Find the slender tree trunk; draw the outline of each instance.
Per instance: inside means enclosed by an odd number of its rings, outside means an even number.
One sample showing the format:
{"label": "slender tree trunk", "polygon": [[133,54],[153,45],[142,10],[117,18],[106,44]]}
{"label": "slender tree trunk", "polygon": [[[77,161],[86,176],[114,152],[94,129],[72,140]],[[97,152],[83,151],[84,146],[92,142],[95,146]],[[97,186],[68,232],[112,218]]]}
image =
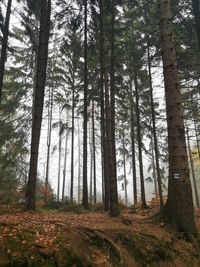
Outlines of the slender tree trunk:
{"label": "slender tree trunk", "polygon": [[146,204],[146,198],[145,193],[144,180],[143,167],[142,150],[142,139],[141,134],[140,117],[139,99],[138,87],[137,76],[136,70],[135,72],[135,81],[134,79],[135,85],[135,89],[136,103],[136,107],[137,125],[137,131],[138,147],[139,157],[140,175],[141,193],[142,209],[143,207],[143,209],[147,207]]}
{"label": "slender tree trunk", "polygon": [[180,231],[187,233],[197,233],[197,229],[194,220],[194,211],[192,195],[192,191],[190,179],[188,161],[187,156],[185,134],[183,118],[182,100],[180,90],[180,84],[178,74],[178,68],[176,58],[175,44],[174,40],[170,0],[158,0],[160,25],[161,45],[163,64],[164,79],[165,87],[166,107],[167,113],[168,135],[169,166],[169,176],[168,195],[168,199],[163,211],[163,216],[165,220],[171,223]]}
{"label": "slender tree trunk", "polygon": [[35,101],[36,85],[36,78],[37,68],[37,64],[38,50],[35,52],[35,62],[33,72],[34,70],[33,81],[33,87],[32,102],[32,124],[33,122],[34,115]]}
{"label": "slender tree trunk", "polygon": [[[71,131],[72,129],[71,142],[71,180],[70,197],[70,201],[73,202],[73,193],[74,177],[74,116],[75,100],[75,94],[74,90],[75,92],[74,85],[74,80],[73,78],[72,94],[72,127]],[[74,77],[74,74],[73,75]]]}
{"label": "slender tree trunk", "polygon": [[87,79],[88,73],[88,56],[87,37],[87,0],[84,0],[84,124],[83,129],[84,127],[83,134],[83,196],[82,203],[85,208],[88,209],[88,191],[87,172],[87,119],[88,121],[87,114],[87,105],[88,101],[87,97],[88,83],[88,77]]}
{"label": "slender tree trunk", "polygon": [[92,129],[91,122],[89,122],[89,137],[90,153],[90,190],[89,195],[90,203],[92,203],[92,191],[93,175],[93,151],[92,136]]}
{"label": "slender tree trunk", "polygon": [[126,207],[128,205],[127,192],[127,186],[126,171],[126,164],[125,149],[125,136],[123,136],[123,162],[124,176],[124,183],[125,197],[125,203]]}
{"label": "slender tree trunk", "polygon": [[6,15],[5,22],[3,29],[2,47],[1,49],[0,66],[0,103],[1,105],[2,98],[3,80],[5,68],[6,58],[8,42],[9,30],[10,16],[11,12],[12,0],[8,0]]}
{"label": "slender tree trunk", "polygon": [[115,57],[114,45],[115,37],[115,9],[114,2],[115,1],[111,0],[111,57],[110,64],[111,64],[110,71],[110,96],[111,100],[109,104],[109,93],[105,95],[108,97],[108,98],[106,102],[106,107],[107,112],[106,121],[106,127],[108,128],[106,136],[107,136],[108,142],[108,151],[109,161],[108,159],[109,165],[109,169],[110,191],[110,216],[114,217],[119,215],[120,213],[118,205],[118,197],[117,180],[116,159],[115,136],[115,71],[114,67],[115,61],[114,63]]}
{"label": "slender tree trunk", "polygon": [[60,126],[59,133],[59,146],[58,150],[59,150],[58,167],[58,176],[57,191],[57,201],[61,200],[60,199],[60,178],[61,162],[61,151],[62,145],[61,141],[62,143],[61,128],[61,114],[60,105],[59,107],[59,122]]}
{"label": "slender tree trunk", "polygon": [[[196,33],[197,40],[199,53],[200,53],[200,1],[198,0],[192,0],[193,13],[194,17],[194,21]],[[199,65],[197,67],[198,79],[197,77],[198,86],[198,90],[200,96],[200,84],[199,80],[200,70]],[[197,65],[198,63],[199,64],[200,56],[198,53],[197,58]]]}
{"label": "slender tree trunk", "polygon": [[46,72],[48,53],[48,45],[50,26],[51,2],[51,0],[41,0],[41,14],[40,25],[39,44],[37,64],[36,86],[35,105],[33,123],[32,128],[31,151],[30,165],[29,174],[28,185],[26,193],[26,197],[25,208],[27,210],[35,210],[35,205],[36,183],[37,171],[38,157],[38,153],[40,137],[42,119],[44,99],[45,84],[46,78]]}
{"label": "slender tree trunk", "polygon": [[45,196],[44,200],[46,204],[47,202],[48,195],[49,177],[49,167],[50,155],[51,141],[52,123],[52,118],[53,100],[53,94],[54,90],[52,86],[51,91],[49,91],[49,99],[48,116],[48,128],[47,145],[47,158],[46,173],[45,190]]}
{"label": "slender tree trunk", "polygon": [[196,32],[197,34],[197,38],[199,51],[200,53],[200,4],[199,0],[192,0],[193,11],[195,23]]}
{"label": "slender tree trunk", "polygon": [[132,84],[132,80],[131,79],[130,86],[130,95],[131,113],[131,122],[130,120],[131,126],[131,142],[132,160],[132,165],[133,183],[133,193],[134,205],[137,205],[137,183],[136,168],[135,151],[135,133],[134,126],[135,122],[134,115],[133,96]]}
{"label": "slender tree trunk", "polygon": [[96,151],[95,136],[95,121],[94,114],[95,116],[94,111],[94,100],[92,100],[92,135],[93,151],[93,167],[94,183],[94,204],[96,204]]}
{"label": "slender tree trunk", "polygon": [[147,43],[148,61],[149,79],[150,92],[151,104],[152,119],[153,129],[154,147],[155,153],[156,167],[158,186],[159,197],[160,203],[160,209],[162,209],[164,205],[162,193],[162,183],[160,173],[159,155],[158,144],[157,140],[156,127],[155,111],[153,95],[152,75],[151,72],[151,65],[150,52],[149,43]]}
{"label": "slender tree trunk", "polygon": [[67,110],[66,123],[66,132],[65,145],[64,160],[63,176],[63,180],[62,193],[62,203],[64,203],[65,199],[65,193],[66,177],[66,170],[67,160],[68,140],[68,125],[69,117],[69,113]]}
{"label": "slender tree trunk", "polygon": [[78,203],[80,203],[81,199],[80,192],[81,192],[80,190],[81,186],[80,188],[81,173],[81,149],[80,136],[80,132],[79,121],[78,123]]}
{"label": "slender tree trunk", "polygon": [[200,146],[198,136],[197,127],[195,119],[194,120],[194,125],[196,140],[198,153],[199,161],[200,159]]}
{"label": "slender tree trunk", "polygon": [[104,82],[105,62],[105,4],[104,0],[101,0],[100,3],[100,55],[101,75],[101,90],[100,94],[101,108],[101,146],[102,166],[102,192],[104,204],[104,208],[105,210],[109,210],[109,184],[108,165],[107,154],[106,150],[105,121],[105,111],[104,90]]}
{"label": "slender tree trunk", "polygon": [[186,132],[188,145],[188,150],[189,156],[191,167],[192,177],[193,179],[194,191],[196,202],[196,204],[198,208],[200,207],[199,204],[199,200],[197,187],[195,173],[194,169],[194,165],[193,161],[191,148],[190,144],[190,140],[189,135],[188,128],[186,128]]}
{"label": "slender tree trunk", "polygon": [[110,68],[110,87],[111,109],[111,119],[112,127],[111,125],[112,139],[112,149],[114,165],[115,177],[117,177],[116,155],[115,134],[115,11],[114,2],[115,1],[111,0],[111,49]]}
{"label": "slender tree trunk", "polygon": [[110,132],[111,126],[111,115],[109,99],[109,95],[108,76],[107,69],[105,66],[104,70],[105,90],[105,128],[106,134],[105,132],[106,139],[105,137],[106,149],[106,158],[107,176],[105,182],[105,210],[109,210],[110,206],[110,197],[111,199],[110,192],[110,178],[112,171],[112,167],[113,162],[111,158],[112,156],[112,151],[111,134],[111,130]]}
{"label": "slender tree trunk", "polygon": [[152,147],[151,145],[152,153],[152,158],[153,174],[153,178],[154,184],[155,196],[157,202],[158,200],[158,192],[157,185],[156,168],[155,163],[154,148],[153,139],[151,136]]}

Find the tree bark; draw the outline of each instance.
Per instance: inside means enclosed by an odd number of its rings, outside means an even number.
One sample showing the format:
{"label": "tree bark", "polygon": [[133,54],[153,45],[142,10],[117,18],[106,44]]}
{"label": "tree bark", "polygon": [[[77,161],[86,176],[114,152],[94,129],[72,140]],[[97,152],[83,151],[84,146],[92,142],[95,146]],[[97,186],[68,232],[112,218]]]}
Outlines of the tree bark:
{"label": "tree bark", "polygon": [[132,83],[132,79],[130,82],[130,96],[131,114],[131,122],[130,120],[131,126],[131,142],[132,160],[132,165],[133,183],[133,193],[134,205],[137,205],[137,183],[136,168],[135,151],[135,133],[134,126],[135,122],[134,115],[133,95]]}
{"label": "tree bark", "polygon": [[196,122],[194,117],[194,124],[195,134],[197,146],[199,161],[200,159],[200,146],[198,136],[197,127]]}
{"label": "tree bark", "polygon": [[63,176],[63,180],[62,193],[62,203],[64,203],[65,199],[65,191],[66,177],[66,173],[67,157],[68,141],[68,125],[69,117],[69,113],[67,110],[66,123],[66,130],[65,145],[64,160]]}
{"label": "tree bark", "polygon": [[164,205],[162,193],[162,183],[160,173],[159,154],[158,144],[157,139],[156,128],[155,109],[154,105],[153,92],[152,77],[151,70],[151,66],[150,51],[149,44],[147,41],[148,64],[149,78],[150,93],[151,103],[152,120],[153,128],[154,147],[155,152],[156,168],[157,176],[158,188],[160,205],[160,209],[162,209]]}
{"label": "tree bark", "polygon": [[47,158],[46,173],[45,190],[45,195],[44,202],[47,203],[48,194],[49,178],[49,167],[50,155],[51,141],[52,123],[52,118],[53,100],[53,95],[54,89],[52,86],[51,91],[49,91],[49,99],[48,116],[48,124],[47,147]]}
{"label": "tree bark", "polygon": [[62,143],[60,142],[62,142],[61,129],[61,114],[60,105],[59,107],[59,126],[60,124],[59,133],[59,146],[58,150],[59,150],[58,167],[58,174],[57,189],[57,201],[61,200],[60,199],[60,178],[61,162],[61,147]]}
{"label": "tree bark", "polygon": [[96,150],[95,135],[95,121],[94,114],[95,116],[94,111],[94,100],[92,100],[92,135],[93,151],[93,169],[94,185],[94,204],[96,204]]}
{"label": "tree bark", "polygon": [[110,93],[111,113],[111,120],[112,126],[111,124],[112,143],[112,150],[113,156],[115,177],[117,177],[116,155],[115,134],[115,9],[114,2],[115,1],[111,0],[111,47],[110,66]]}
{"label": "tree bark", "polygon": [[125,149],[125,136],[123,136],[123,162],[124,176],[124,183],[125,197],[125,203],[126,207],[128,205],[127,192],[127,186],[126,171],[126,164]]}
{"label": "tree bark", "polygon": [[136,108],[137,126],[137,131],[138,147],[139,157],[140,175],[141,193],[142,208],[144,209],[147,207],[146,204],[146,198],[145,193],[144,180],[143,167],[142,150],[142,141],[141,134],[140,117],[139,99],[138,87],[137,74],[135,70],[135,78],[134,80],[135,84],[135,88],[136,104]]}
{"label": "tree bark", "polygon": [[194,191],[195,198],[197,207],[198,208],[200,207],[199,204],[199,199],[197,187],[195,173],[194,169],[194,165],[193,161],[191,148],[190,144],[190,140],[189,136],[188,127],[186,130],[187,139],[188,147],[189,160],[190,160],[191,169],[193,181]]}
{"label": "tree bark", "polygon": [[197,38],[199,51],[200,53],[200,4],[199,0],[192,0],[193,11],[195,23],[195,27],[197,35]]}
{"label": "tree bark", "polygon": [[72,130],[71,137],[71,180],[70,197],[70,202],[73,202],[73,195],[74,179],[74,115],[75,101],[75,97],[74,80],[74,74],[73,72],[73,77],[72,94],[72,127],[71,132]]}
{"label": "tree bark", "polygon": [[88,80],[87,76],[88,74],[88,55],[87,36],[87,0],[84,0],[84,113],[83,140],[83,196],[82,203],[85,208],[88,209],[88,191],[87,172],[87,122],[88,118],[87,114],[87,110],[88,98],[87,100]]}
{"label": "tree bark", "polygon": [[153,138],[151,138],[152,145],[151,147],[152,153],[152,157],[153,173],[153,179],[154,183],[155,195],[156,201],[158,201],[158,195],[157,182],[156,171],[155,162],[154,149],[155,147],[153,143]]}
{"label": "tree bark", "polygon": [[91,121],[89,121],[89,138],[90,154],[90,185],[89,198],[91,204],[92,202],[92,191],[93,175],[93,151],[92,136],[92,128]]}
{"label": "tree bark", "polygon": [[6,13],[5,23],[3,29],[2,47],[1,49],[0,66],[0,103],[1,105],[2,98],[3,80],[5,69],[6,58],[8,42],[9,30],[10,16],[11,12],[12,0],[8,0],[7,8]]}
{"label": "tree bark", "polygon": [[102,185],[104,185],[104,189],[103,193],[104,197],[104,208],[105,210],[109,210],[110,204],[109,200],[110,198],[110,186],[109,182],[108,165],[107,140],[106,134],[105,119],[105,111],[104,90],[104,84],[105,86],[105,90],[108,90],[108,79],[106,74],[105,73],[106,69],[105,68],[105,53],[106,55],[105,46],[105,4],[104,0],[101,0],[100,3],[100,55],[101,75],[101,94],[100,92],[101,100],[101,140],[102,158],[103,168],[102,177],[105,179],[102,181]]}
{"label": "tree bark", "polygon": [[[164,219],[172,224],[180,231],[187,233],[197,233],[197,229],[194,220],[194,211],[192,195],[192,191],[190,179],[189,170],[186,147],[185,132],[183,118],[182,100],[180,90],[180,84],[178,74],[178,69],[176,57],[175,45],[173,32],[172,19],[170,0],[158,0],[160,25],[161,45],[163,64],[165,91],[167,116],[168,134],[169,167],[168,199],[163,211],[163,215]],[[178,179],[174,177],[179,177]]]}
{"label": "tree bark", "polygon": [[80,192],[81,192],[80,188],[81,189],[80,185],[81,175],[81,149],[80,136],[80,132],[79,121],[78,123],[78,203],[80,203],[81,199]]}
{"label": "tree bark", "polygon": [[46,77],[46,72],[48,53],[48,46],[50,26],[51,4],[51,0],[41,0],[41,16],[40,23],[39,46],[37,63],[36,86],[35,103],[33,123],[32,128],[31,151],[30,164],[28,184],[26,193],[25,202],[25,210],[35,210],[35,205],[36,183],[38,158],[39,143],[41,130],[42,116],[43,112],[44,96]]}
{"label": "tree bark", "polygon": [[106,120],[107,134],[106,134],[108,141],[108,155],[109,169],[110,191],[110,216],[114,217],[119,215],[120,213],[118,203],[117,177],[116,160],[115,136],[115,71],[114,67],[115,61],[115,49],[114,51],[115,45],[114,43],[115,39],[115,7],[114,2],[115,1],[111,0],[111,48],[110,71],[110,104],[109,101],[109,93],[105,95],[108,98],[106,102],[106,107],[107,113]]}

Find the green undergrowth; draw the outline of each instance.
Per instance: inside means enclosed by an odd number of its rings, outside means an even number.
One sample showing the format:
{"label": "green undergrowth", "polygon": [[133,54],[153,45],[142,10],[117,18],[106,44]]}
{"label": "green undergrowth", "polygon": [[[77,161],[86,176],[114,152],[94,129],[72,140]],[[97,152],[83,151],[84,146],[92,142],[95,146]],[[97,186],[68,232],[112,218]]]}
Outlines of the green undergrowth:
{"label": "green undergrowth", "polygon": [[22,205],[14,202],[13,203],[5,204],[0,203],[0,215],[9,214],[15,214],[22,211],[23,209]]}
{"label": "green undergrowth", "polygon": [[77,202],[72,203],[68,202],[70,203],[61,204],[63,203],[57,203],[57,205],[55,205],[51,206],[47,205],[39,209],[41,211],[48,211],[63,212],[75,214],[80,214],[97,213],[103,213],[104,211],[104,207],[102,203],[90,204],[88,209],[85,209],[82,204],[76,203]]}

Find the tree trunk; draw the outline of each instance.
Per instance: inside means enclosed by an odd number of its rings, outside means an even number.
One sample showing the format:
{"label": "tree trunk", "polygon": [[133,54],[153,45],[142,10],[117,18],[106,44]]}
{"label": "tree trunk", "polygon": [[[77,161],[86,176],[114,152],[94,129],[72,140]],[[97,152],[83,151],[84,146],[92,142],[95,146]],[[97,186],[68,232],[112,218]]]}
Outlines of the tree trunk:
{"label": "tree trunk", "polygon": [[84,113],[83,140],[83,196],[82,203],[85,208],[88,209],[88,192],[87,173],[87,119],[88,121],[87,114],[87,105],[88,101],[87,97],[88,83],[88,77],[87,79],[88,71],[88,56],[87,37],[87,0],[84,0]]}
{"label": "tree trunk", "polygon": [[130,82],[130,95],[131,113],[131,122],[130,120],[131,126],[131,142],[132,160],[132,165],[133,183],[133,193],[134,205],[137,205],[137,183],[136,168],[135,151],[135,135],[134,126],[135,122],[134,115],[133,96],[132,83],[132,79]]}
{"label": "tree trunk", "polygon": [[118,203],[117,177],[116,162],[115,136],[115,72],[114,68],[115,60],[115,53],[114,49],[115,45],[114,43],[115,39],[115,9],[114,2],[115,1],[111,0],[111,55],[110,66],[111,64],[110,71],[110,94],[111,100],[109,104],[109,93],[105,96],[108,97],[106,105],[108,105],[107,108],[106,124],[107,130],[107,134],[106,134],[108,141],[109,145],[108,146],[108,152],[109,160],[108,158],[109,165],[109,169],[110,191],[110,216],[114,217],[119,215],[120,213]]}
{"label": "tree trunk", "polygon": [[197,127],[195,119],[194,120],[194,124],[195,134],[197,146],[199,161],[200,159],[200,146],[198,136]]}
{"label": "tree trunk", "polygon": [[194,165],[193,161],[191,148],[190,144],[190,140],[189,135],[188,128],[186,128],[186,132],[188,145],[188,151],[191,167],[191,169],[193,181],[194,191],[196,202],[197,208],[199,208],[200,207],[199,204],[199,200],[197,187],[195,173],[194,169]]}
{"label": "tree trunk", "polygon": [[52,118],[53,100],[53,94],[54,90],[52,86],[51,92],[49,88],[49,99],[48,116],[48,124],[47,147],[47,158],[46,173],[45,190],[45,195],[44,202],[47,203],[49,182],[49,167],[50,155],[51,141],[52,123]]}
{"label": "tree trunk", "polygon": [[80,192],[81,192],[80,188],[81,172],[81,149],[80,136],[80,132],[79,121],[78,123],[78,203],[80,203],[81,199]]}
{"label": "tree trunk", "polygon": [[58,167],[58,176],[57,191],[57,201],[61,200],[60,199],[60,178],[61,162],[61,147],[62,143],[61,145],[62,140],[61,131],[61,115],[60,104],[59,106],[59,122],[60,126],[59,133],[59,146],[58,150],[59,150]]}
{"label": "tree trunk", "polygon": [[90,154],[90,190],[89,195],[90,203],[92,203],[92,188],[93,178],[92,180],[93,176],[93,151],[92,136],[92,126],[90,122],[89,123],[89,138]]}
{"label": "tree trunk", "polygon": [[200,5],[199,0],[192,0],[193,11],[195,23],[195,25],[197,36],[198,46],[200,52]]}
{"label": "tree trunk", "polygon": [[[71,179],[70,196],[70,202],[73,202],[73,193],[74,177],[74,116],[75,100],[75,94],[74,90],[75,92],[74,85],[74,78],[73,79],[72,94],[72,127],[71,132],[72,130],[71,137]],[[73,78],[74,76],[74,75],[73,73]]]}
{"label": "tree trunk", "polygon": [[165,86],[166,108],[167,113],[168,135],[169,166],[169,176],[168,195],[168,199],[163,211],[163,215],[165,219],[176,227],[178,231],[189,233],[197,233],[197,229],[194,220],[194,211],[192,193],[187,156],[185,134],[183,118],[182,100],[180,90],[180,84],[178,74],[178,68],[176,58],[175,44],[174,40],[170,0],[158,0],[160,25],[161,45],[163,63],[164,81]]}
{"label": "tree trunk", "polygon": [[94,111],[94,100],[92,100],[92,135],[93,151],[93,168],[94,184],[94,204],[96,204],[96,151],[95,136],[95,121],[94,114],[95,116]]}
{"label": "tree trunk", "polygon": [[100,54],[101,74],[101,141],[102,155],[103,171],[102,176],[104,179],[102,183],[103,185],[104,183],[104,189],[103,193],[104,197],[104,208],[105,210],[109,210],[110,202],[109,204],[110,194],[110,186],[109,182],[108,165],[108,164],[107,141],[105,123],[105,114],[104,93],[104,83],[105,85],[105,90],[107,89],[108,91],[108,80],[107,75],[105,75],[106,70],[105,65],[105,56],[106,52],[105,43],[105,4],[104,0],[101,0],[100,3]]}
{"label": "tree trunk", "polygon": [[150,93],[151,103],[152,120],[153,128],[154,147],[155,152],[156,168],[157,176],[158,188],[160,204],[160,209],[162,209],[164,205],[162,193],[162,183],[160,173],[159,154],[157,138],[156,129],[155,109],[154,105],[153,92],[152,77],[151,70],[151,66],[150,51],[149,44],[147,41],[148,64],[149,78]]}
{"label": "tree trunk", "polygon": [[126,164],[125,149],[125,136],[123,136],[123,162],[124,176],[124,183],[125,197],[125,203],[126,207],[128,205],[127,192],[127,186],[126,171]]}
{"label": "tree trunk", "polygon": [[158,195],[157,182],[156,171],[155,162],[154,149],[155,147],[153,143],[153,139],[151,136],[151,140],[152,146],[151,145],[152,154],[152,158],[153,174],[153,178],[154,184],[155,196],[157,202],[158,200]]}
{"label": "tree trunk", "polygon": [[46,72],[48,53],[48,45],[50,26],[51,2],[51,0],[41,0],[41,14],[40,25],[39,44],[37,64],[36,86],[35,103],[33,123],[32,128],[31,151],[30,164],[28,184],[26,195],[25,210],[35,210],[35,205],[36,183],[38,158],[39,143],[41,130],[42,116],[43,112],[44,96],[46,76]]}
{"label": "tree trunk", "polygon": [[69,113],[67,110],[66,123],[66,132],[65,145],[64,160],[63,176],[63,180],[62,193],[62,203],[64,203],[65,199],[65,191],[66,177],[66,173],[67,157],[68,141],[68,125],[69,117]]}
{"label": "tree trunk", "polygon": [[112,139],[112,150],[113,156],[115,177],[117,177],[116,155],[115,134],[115,11],[114,2],[115,1],[111,0],[111,49],[110,68],[110,91],[111,113],[111,119],[112,127],[111,125]]}
{"label": "tree trunk", "polygon": [[2,98],[3,80],[5,68],[6,58],[8,42],[9,30],[10,16],[11,12],[12,0],[8,0],[6,15],[5,22],[3,29],[2,47],[1,49],[0,66],[0,103],[1,105]]}
{"label": "tree trunk", "polygon": [[37,68],[37,64],[38,50],[35,52],[35,62],[33,70],[34,73],[33,78],[33,87],[32,102],[32,122],[33,124],[34,112],[35,104],[35,100],[36,84],[36,78]]}
{"label": "tree trunk", "polygon": [[137,125],[137,131],[138,147],[139,157],[140,175],[141,191],[141,195],[142,207],[144,210],[147,206],[146,205],[146,198],[145,193],[144,180],[143,167],[142,150],[142,141],[141,134],[140,117],[139,99],[138,87],[137,76],[136,70],[135,72],[135,81],[134,79],[135,85],[135,89],[136,103],[136,107]]}

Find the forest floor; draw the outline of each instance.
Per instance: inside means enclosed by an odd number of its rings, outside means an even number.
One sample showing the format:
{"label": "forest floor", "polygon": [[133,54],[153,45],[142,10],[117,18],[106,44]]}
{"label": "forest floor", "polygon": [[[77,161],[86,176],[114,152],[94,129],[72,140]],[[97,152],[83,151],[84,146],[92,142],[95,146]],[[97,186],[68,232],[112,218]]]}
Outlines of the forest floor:
{"label": "forest floor", "polygon": [[[122,215],[118,218],[110,218],[108,213],[103,212],[99,213],[73,214],[62,212],[52,211],[24,212],[19,210],[12,213],[4,211],[0,216],[0,266],[59,266],[103,266],[107,267],[112,266],[156,266],[176,266],[180,267],[189,266],[200,266],[200,248],[198,251],[198,245],[193,244],[183,239],[180,233],[174,233],[164,222],[156,222],[148,219],[155,213],[155,210],[151,209],[146,211],[139,210],[133,214],[128,210],[123,210]],[[200,212],[196,210],[196,223],[200,233]]]}

